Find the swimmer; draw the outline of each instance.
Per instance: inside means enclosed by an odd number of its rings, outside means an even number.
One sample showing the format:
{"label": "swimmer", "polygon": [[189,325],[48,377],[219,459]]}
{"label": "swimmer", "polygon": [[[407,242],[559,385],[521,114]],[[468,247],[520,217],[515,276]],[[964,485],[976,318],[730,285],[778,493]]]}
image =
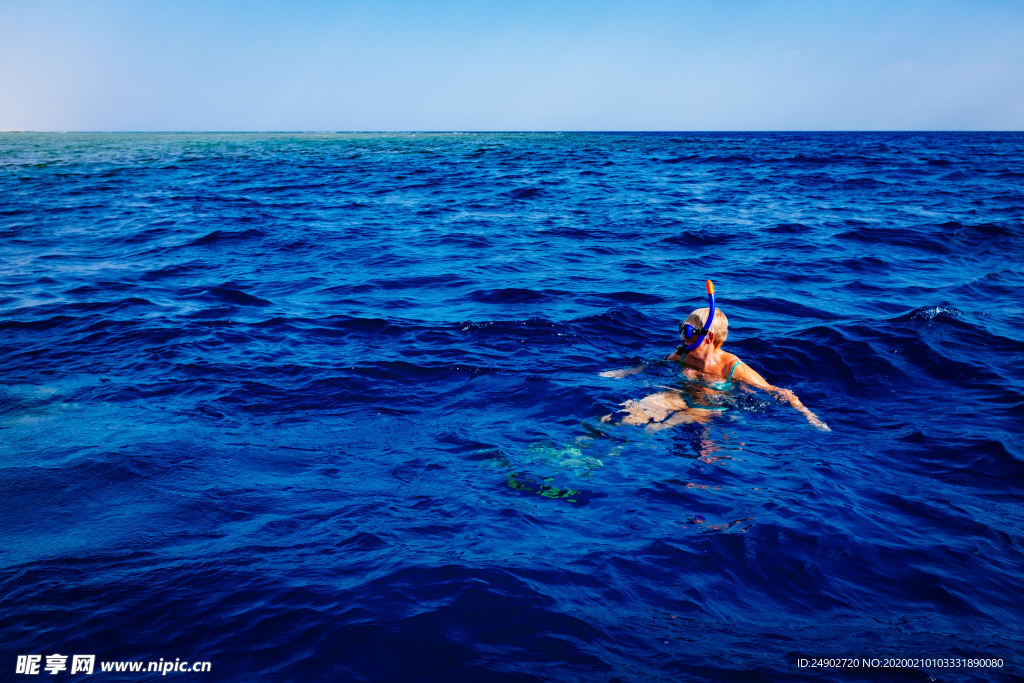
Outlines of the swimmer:
{"label": "swimmer", "polygon": [[[681,362],[686,378],[706,384],[700,392],[704,397],[723,393],[741,383],[770,393],[789,403],[791,407],[803,414],[810,424],[823,431],[830,431],[829,427],[807,408],[791,390],[772,385],[735,355],[722,349],[728,334],[728,322],[724,312],[715,309],[713,283],[707,280],[709,307],[694,310],[679,326],[681,344],[666,359]],[[671,389],[639,399],[623,402],[621,424],[643,425],[650,432],[681,424],[706,421],[723,407],[704,408],[697,402],[687,403],[679,390]],[[619,378],[642,371],[644,366],[634,368],[602,372],[603,377]],[[612,422],[612,414],[602,418],[602,422]]]}

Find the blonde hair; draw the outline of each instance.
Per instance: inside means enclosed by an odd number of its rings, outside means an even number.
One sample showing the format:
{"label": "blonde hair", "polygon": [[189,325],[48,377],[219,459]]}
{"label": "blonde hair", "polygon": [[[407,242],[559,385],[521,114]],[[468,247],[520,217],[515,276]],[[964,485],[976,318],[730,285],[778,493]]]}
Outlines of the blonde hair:
{"label": "blonde hair", "polygon": [[[714,334],[714,347],[719,348],[726,341],[728,334],[728,321],[724,312],[716,307],[715,315],[709,327],[710,331]],[[707,306],[703,308],[697,309],[690,313],[685,322],[696,328],[702,328],[710,310]]]}

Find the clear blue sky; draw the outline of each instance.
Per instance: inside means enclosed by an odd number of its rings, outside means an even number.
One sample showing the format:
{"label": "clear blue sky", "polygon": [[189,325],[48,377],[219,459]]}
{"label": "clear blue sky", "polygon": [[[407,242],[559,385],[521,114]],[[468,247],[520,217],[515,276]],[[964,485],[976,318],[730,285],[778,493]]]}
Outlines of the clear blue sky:
{"label": "clear blue sky", "polygon": [[729,130],[1024,130],[1024,0],[571,0],[306,0],[66,0],[0,0],[0,130]]}

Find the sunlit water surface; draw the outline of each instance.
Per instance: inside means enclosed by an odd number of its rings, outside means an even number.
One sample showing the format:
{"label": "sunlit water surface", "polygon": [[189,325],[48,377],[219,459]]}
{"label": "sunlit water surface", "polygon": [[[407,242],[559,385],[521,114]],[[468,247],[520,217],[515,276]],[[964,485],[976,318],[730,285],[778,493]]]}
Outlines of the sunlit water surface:
{"label": "sunlit water surface", "polygon": [[[1024,134],[541,134],[71,135],[0,135],[0,374],[2,671],[11,672],[18,654],[94,653],[98,660],[206,659],[212,673],[174,676],[205,681],[563,681],[1014,680],[1014,653],[1021,650],[1024,372]],[[701,304],[709,277],[730,320],[729,348],[775,384],[793,389],[833,429],[825,434],[762,392],[733,392],[721,417],[655,433],[599,421],[619,403],[684,383],[678,366],[663,360],[676,344],[676,322]],[[1002,657],[1000,670],[809,671],[797,659],[821,657]],[[600,371],[645,363],[646,371],[621,379],[601,378]]]}

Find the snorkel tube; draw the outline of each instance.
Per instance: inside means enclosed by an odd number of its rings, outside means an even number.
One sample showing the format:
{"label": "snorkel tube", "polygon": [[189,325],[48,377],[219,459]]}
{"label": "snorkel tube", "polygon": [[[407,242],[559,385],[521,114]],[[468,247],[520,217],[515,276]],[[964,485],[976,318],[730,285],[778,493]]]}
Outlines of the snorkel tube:
{"label": "snorkel tube", "polygon": [[710,279],[706,281],[709,304],[709,312],[702,328],[698,329],[684,322],[679,323],[680,338],[685,343],[686,337],[691,337],[695,334],[700,336],[693,344],[682,347],[687,351],[691,351],[699,347],[703,342],[710,330],[715,314],[714,285]]}

